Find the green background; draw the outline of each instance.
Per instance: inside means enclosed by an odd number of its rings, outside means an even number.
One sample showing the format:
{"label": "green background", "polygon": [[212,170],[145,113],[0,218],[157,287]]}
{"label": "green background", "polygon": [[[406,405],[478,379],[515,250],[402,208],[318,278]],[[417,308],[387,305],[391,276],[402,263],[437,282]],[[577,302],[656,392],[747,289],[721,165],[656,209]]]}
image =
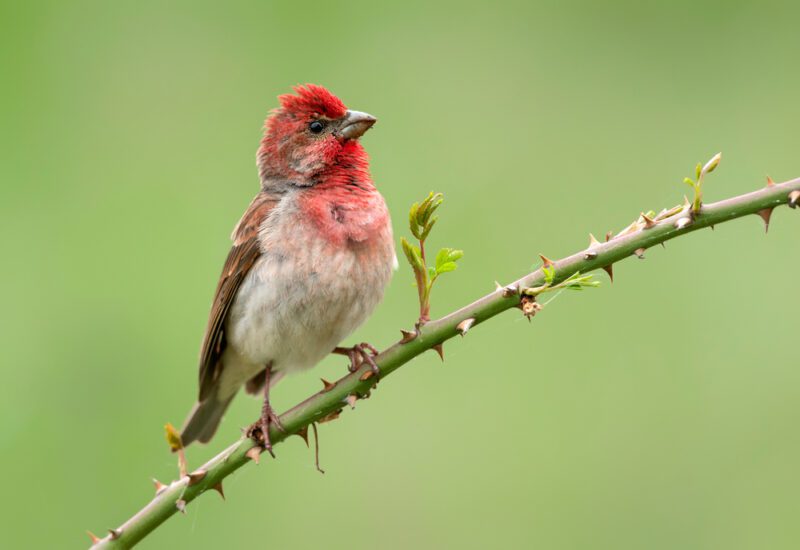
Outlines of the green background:
{"label": "green background", "polygon": [[[324,83],[353,108],[374,113],[380,122],[363,140],[372,158],[372,171],[402,235],[409,204],[435,189],[447,195],[431,245],[466,249],[459,271],[446,275],[432,297],[434,318],[531,270],[539,252],[555,258],[585,247],[588,234],[623,228],[642,210],[673,206],[688,190],[680,180],[717,151],[725,152],[721,168],[708,179],[706,197],[714,200],[763,186],[768,172],[777,182],[798,176],[798,9],[770,2],[540,2],[349,4],[326,2],[3,2],[0,8],[0,93],[1,383],[0,397],[1,545],[5,548],[79,548],[87,546],[86,528],[98,533],[119,524],[152,497],[151,476],[168,482],[177,471],[163,438],[163,423],[181,424],[196,395],[196,360],[210,302],[232,228],[258,187],[253,159],[263,118],[292,84]],[[797,328],[800,214],[777,210],[768,237],[755,216],[686,237],[616,266],[616,283],[587,292],[563,294],[530,324],[511,311],[446,345],[444,366],[432,352],[409,364],[338,421],[321,426],[323,476],[314,471],[313,454],[296,437],[277,448],[278,458],[240,471],[226,482],[227,502],[206,494],[142,543],[141,548],[429,548],[778,549],[799,547],[800,377]],[[389,346],[416,317],[410,269],[402,265],[376,314],[351,340]],[[332,357],[312,372],[283,381],[273,395],[278,409],[285,409],[344,372],[344,360]],[[190,448],[191,466],[216,453],[258,414],[258,401],[240,396],[211,446]]]}

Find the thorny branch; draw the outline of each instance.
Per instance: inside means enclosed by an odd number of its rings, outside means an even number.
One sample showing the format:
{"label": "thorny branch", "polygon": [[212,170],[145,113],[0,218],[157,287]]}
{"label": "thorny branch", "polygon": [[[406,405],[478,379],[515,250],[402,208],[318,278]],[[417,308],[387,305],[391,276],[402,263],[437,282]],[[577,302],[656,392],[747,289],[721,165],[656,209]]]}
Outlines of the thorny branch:
{"label": "thorny branch", "polygon": [[[711,204],[702,204],[701,192],[702,176],[711,171],[720,160],[716,157],[699,170],[697,182],[690,183],[695,190],[695,200],[657,214],[642,214],[631,224],[616,235],[608,234],[604,243],[591,236],[588,248],[556,261],[542,257],[543,267],[442,318],[425,323],[414,331],[404,331],[402,339],[375,357],[381,371],[381,380],[415,357],[430,349],[441,350],[442,343],[458,334],[464,336],[472,328],[504,311],[518,307],[529,317],[542,308],[536,301],[536,296],[545,289],[561,285],[575,284],[576,278],[589,282],[582,274],[602,268],[612,277],[612,264],[632,256],[642,257],[645,249],[694,231],[757,213],[768,227],[773,208],[787,203],[794,210],[800,203],[800,178],[777,184],[768,179],[766,188]],[[184,512],[187,505],[210,488],[222,493],[222,481],[233,472],[250,462],[258,463],[262,448],[249,439],[240,439],[198,469],[165,486],[156,480],[156,495],[147,505],[120,526],[101,539],[91,534],[94,549],[130,548],[178,511]],[[374,381],[369,379],[370,365],[363,365],[360,369],[343,377],[334,383],[325,383],[323,389],[281,415],[280,420],[287,432],[275,430],[270,435],[274,445],[293,435],[307,436],[308,425],[337,417],[347,404],[352,406],[356,400],[367,397]]]}

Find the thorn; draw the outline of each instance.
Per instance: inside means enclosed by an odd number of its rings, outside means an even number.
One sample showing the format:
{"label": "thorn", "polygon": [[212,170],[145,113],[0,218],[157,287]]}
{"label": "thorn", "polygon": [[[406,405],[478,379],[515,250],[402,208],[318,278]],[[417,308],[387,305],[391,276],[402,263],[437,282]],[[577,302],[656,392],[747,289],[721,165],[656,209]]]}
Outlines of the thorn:
{"label": "thorn", "polygon": [[246,456],[258,465],[260,461],[261,448],[257,446],[254,446],[246,452]]}
{"label": "thorn", "polygon": [[770,207],[761,210],[756,213],[761,217],[764,222],[765,226],[765,233],[768,233],[769,226],[770,220],[774,207]]}
{"label": "thorn", "polygon": [[769,175],[767,175],[767,187],[771,187],[775,185],[775,183]]}
{"label": "thorn", "polygon": [[207,473],[205,470],[200,469],[188,474],[189,481],[188,482],[188,486],[194,485],[198,483],[205,477]]}
{"label": "thorn", "polygon": [[588,260],[597,258],[598,253],[592,250],[592,249],[601,245],[601,244],[595,237],[591,232],[589,235],[589,246],[587,251],[584,255],[584,259]]}
{"label": "thorn", "polygon": [[324,393],[329,391],[335,387],[337,383],[332,383],[322,378],[320,378],[320,379],[323,384],[323,388],[320,393]]}
{"label": "thorn", "polygon": [[605,236],[605,241],[607,242],[612,239],[611,238],[613,235],[613,230],[612,232],[611,230],[607,232]]}
{"label": "thorn", "polygon": [[713,224],[708,227],[713,231],[715,231],[715,225]]}
{"label": "thorn", "polygon": [[541,254],[539,254],[539,256],[543,263],[543,268],[547,268],[551,267],[555,265],[553,261]]}
{"label": "thorn", "polygon": [[645,259],[644,253],[646,249],[642,247],[635,249],[634,254],[640,259]]}
{"label": "thorn", "polygon": [[309,443],[308,438],[308,426],[305,426],[299,430],[294,434],[302,438],[305,442],[308,448]]}
{"label": "thorn", "polygon": [[684,195],[684,202],[683,204],[684,208],[689,208],[691,205],[691,203],[686,195]]}
{"label": "thorn", "polygon": [[660,244],[661,244],[662,248],[666,249],[665,242],[662,241]]}
{"label": "thorn", "polygon": [[225,499],[225,494],[224,494],[222,481],[219,481],[219,482],[212,486],[212,489],[218,492],[224,501]]}
{"label": "thorn", "polygon": [[417,337],[418,333],[404,330],[401,329],[402,339],[401,337],[400,343],[403,344],[407,343],[412,341]]}
{"label": "thorn", "polygon": [[475,323],[475,318],[467,318],[462,321],[458,324],[456,328],[459,333],[463,337]]}
{"label": "thorn", "polygon": [[800,190],[795,190],[791,192],[790,191],[788,204],[790,208],[795,209],[800,203]]}
{"label": "thorn", "polygon": [[107,529],[110,534],[110,536],[111,540],[115,540],[119,539],[122,534],[122,530],[120,529]]}
{"label": "thorn", "polygon": [[186,501],[182,499],[180,499],[175,502],[176,509],[177,508],[182,514],[186,514]]}
{"label": "thorn", "polygon": [[338,409],[321,418],[316,422],[320,423],[324,423],[332,421],[336,419],[341,415],[342,409]]}
{"label": "thorn", "polygon": [[618,233],[612,238],[615,238],[627,235],[636,232],[639,228],[638,224],[641,223],[641,217],[636,220],[627,226]]}
{"label": "thorn", "polygon": [[361,381],[365,381],[373,377],[375,374],[372,370],[368,370],[359,377],[360,382]]}
{"label": "thorn", "polygon": [[604,266],[603,269],[608,275],[609,277],[611,282],[613,283],[614,278],[613,277],[613,264],[609,264],[611,265]]}
{"label": "thorn", "polygon": [[645,224],[645,229],[649,229],[656,226],[656,225],[655,221],[642,212],[641,216]]}
{"label": "thorn", "polygon": [[675,227],[680,230],[686,227],[692,223],[691,219],[687,217],[680,217],[674,224]]}
{"label": "thorn", "polygon": [[95,534],[88,530],[86,530],[87,535],[89,536],[92,542],[92,544],[97,544],[101,539],[95,535]]}
{"label": "thorn", "polygon": [[503,287],[499,282],[495,281],[495,291],[500,291],[504,288]]}
{"label": "thorn", "polygon": [[167,485],[166,485],[162,483],[158,480],[154,478],[152,480],[156,490],[156,495],[160,494],[163,490],[167,488]]}
{"label": "thorn", "polygon": [[349,394],[345,399],[345,400],[349,406],[353,409],[355,408],[356,400],[357,402],[358,396],[355,394]]}
{"label": "thorn", "polygon": [[518,294],[519,290],[517,286],[515,285],[509,285],[503,288],[503,297],[507,297],[506,298],[514,296]]}
{"label": "thorn", "polygon": [[444,360],[443,344],[441,343],[440,343],[433,346],[432,345],[432,349],[436,351],[440,357],[443,362]]}

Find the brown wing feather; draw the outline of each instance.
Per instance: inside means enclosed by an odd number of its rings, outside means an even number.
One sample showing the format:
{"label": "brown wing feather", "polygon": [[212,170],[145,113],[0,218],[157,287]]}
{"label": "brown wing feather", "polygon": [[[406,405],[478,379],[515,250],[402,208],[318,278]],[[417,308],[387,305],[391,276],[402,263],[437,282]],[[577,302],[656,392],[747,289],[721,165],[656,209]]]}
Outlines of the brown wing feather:
{"label": "brown wing feather", "polygon": [[253,200],[234,230],[232,235],[233,245],[225,262],[215,294],[201,351],[199,375],[199,398],[201,402],[211,393],[223,367],[220,360],[226,344],[224,329],[227,314],[242,282],[255,262],[261,254],[258,232],[262,222],[280,199],[262,191]]}

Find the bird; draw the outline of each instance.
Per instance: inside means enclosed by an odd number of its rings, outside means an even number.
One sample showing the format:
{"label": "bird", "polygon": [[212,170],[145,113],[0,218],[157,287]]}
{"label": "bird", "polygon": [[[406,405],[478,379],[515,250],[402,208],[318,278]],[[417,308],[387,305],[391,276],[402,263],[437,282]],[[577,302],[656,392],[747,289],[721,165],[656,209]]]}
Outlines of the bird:
{"label": "bird", "polygon": [[231,233],[232,244],[217,285],[200,353],[198,400],[180,431],[183,444],[210,441],[231,401],[243,386],[249,394],[264,394],[261,414],[248,433],[260,429],[263,448],[273,454],[269,434],[270,424],[284,430],[270,403],[270,390],[284,375],[310,369],[331,353],[347,355],[353,372],[366,362],[378,375],[374,347],[365,343],[347,347],[338,346],[376,309],[397,265],[390,215],[385,200],[374,185],[369,170],[369,157],[359,140],[378,120],[370,114],[348,109],[342,101],[322,85],[306,84],[293,87],[293,92],[278,96],[279,107],[271,111],[264,124],[264,133],[256,155],[260,189]]}

